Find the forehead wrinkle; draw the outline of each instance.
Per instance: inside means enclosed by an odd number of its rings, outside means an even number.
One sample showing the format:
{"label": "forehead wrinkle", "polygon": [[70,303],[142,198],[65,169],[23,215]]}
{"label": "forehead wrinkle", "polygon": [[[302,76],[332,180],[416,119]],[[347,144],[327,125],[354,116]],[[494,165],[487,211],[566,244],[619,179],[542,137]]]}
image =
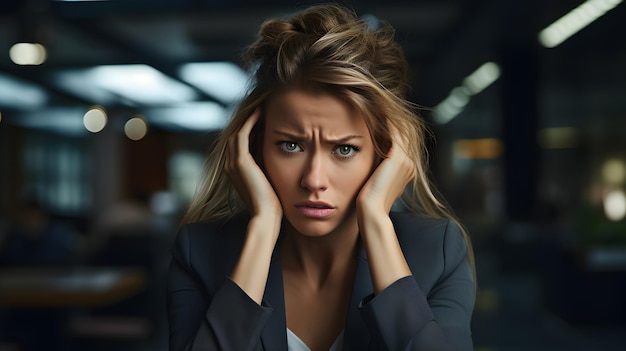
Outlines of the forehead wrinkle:
{"label": "forehead wrinkle", "polygon": [[[302,142],[312,140],[310,139],[320,140],[324,143],[334,145],[340,144],[344,144],[354,139],[359,139],[361,140],[365,138],[361,135],[351,134],[341,137],[325,137],[323,136],[314,138],[310,137],[305,133],[292,133],[285,131],[277,130],[273,130],[273,133],[280,135],[292,141]],[[318,134],[317,132],[313,134]]]}
{"label": "forehead wrinkle", "polygon": [[342,144],[357,138],[361,140],[369,138],[369,131],[366,126],[361,127],[363,116],[351,106],[343,104],[327,103],[321,100],[334,96],[330,95],[313,96],[294,90],[278,95],[269,102],[267,113],[270,120],[268,126],[270,132],[282,134],[292,140],[297,141],[306,141],[331,144]]}
{"label": "forehead wrinkle", "polygon": [[281,131],[277,130],[273,130],[273,133],[276,134],[280,135],[284,137],[293,141],[306,141],[307,139],[307,137],[303,134],[297,133],[297,134]]}
{"label": "forehead wrinkle", "polygon": [[332,138],[326,138],[323,140],[327,143],[332,144],[341,144],[346,143],[354,139],[361,139],[361,140],[365,137],[358,135],[353,135],[348,135],[344,137]]}

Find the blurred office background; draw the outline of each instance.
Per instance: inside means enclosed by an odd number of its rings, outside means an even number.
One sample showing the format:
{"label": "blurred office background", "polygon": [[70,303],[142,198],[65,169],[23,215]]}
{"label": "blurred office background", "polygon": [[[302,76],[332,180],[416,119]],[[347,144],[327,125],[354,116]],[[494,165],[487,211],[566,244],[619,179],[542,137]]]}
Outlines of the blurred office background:
{"label": "blurred office background", "polygon": [[[239,67],[239,55],[266,17],[287,15],[314,1],[190,0],[1,0],[0,13],[0,350],[167,350],[164,285],[169,249],[181,215],[192,194],[205,152],[246,88],[248,74]],[[476,250],[478,293],[473,329],[476,350],[623,350],[626,346],[626,77],[626,7],[621,0],[428,0],[345,1],[375,27],[382,19],[392,24],[412,66],[412,100],[421,105],[435,137],[429,143],[435,181],[471,234]]]}

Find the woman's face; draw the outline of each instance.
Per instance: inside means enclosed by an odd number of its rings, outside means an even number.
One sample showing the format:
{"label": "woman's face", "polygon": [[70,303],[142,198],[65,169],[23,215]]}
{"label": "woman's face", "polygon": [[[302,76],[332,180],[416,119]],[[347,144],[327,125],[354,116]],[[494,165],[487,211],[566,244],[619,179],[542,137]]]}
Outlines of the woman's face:
{"label": "woman's face", "polygon": [[375,164],[375,153],[371,136],[362,116],[340,99],[325,93],[316,94],[296,89],[290,89],[273,96],[268,102],[265,112],[265,122],[262,152],[265,171],[281,202],[285,217],[297,232],[310,237],[323,236],[336,230],[357,223],[354,211],[356,197],[372,171]]}

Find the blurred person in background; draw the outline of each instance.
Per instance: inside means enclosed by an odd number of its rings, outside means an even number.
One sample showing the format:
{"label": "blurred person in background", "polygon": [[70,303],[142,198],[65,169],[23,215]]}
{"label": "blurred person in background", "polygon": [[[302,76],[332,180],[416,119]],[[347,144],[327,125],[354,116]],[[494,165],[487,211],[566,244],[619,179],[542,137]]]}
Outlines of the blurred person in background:
{"label": "blurred person in background", "polygon": [[[205,177],[185,217],[174,244],[168,277],[168,307],[170,350],[473,350],[470,323],[475,297],[472,249],[467,235],[435,192],[428,178],[425,141],[425,126],[406,97],[408,86],[408,65],[391,27],[385,24],[374,29],[349,10],[335,5],[312,6],[288,19],[270,19],[261,26],[258,39],[247,51],[246,62],[256,68],[256,82],[210,153]],[[408,211],[391,211],[400,197]]]}
{"label": "blurred person in background", "polygon": [[47,210],[37,200],[27,200],[23,206],[16,222],[9,226],[3,247],[0,262],[6,265],[62,265],[75,263],[80,259],[81,237],[70,228],[55,220]]}

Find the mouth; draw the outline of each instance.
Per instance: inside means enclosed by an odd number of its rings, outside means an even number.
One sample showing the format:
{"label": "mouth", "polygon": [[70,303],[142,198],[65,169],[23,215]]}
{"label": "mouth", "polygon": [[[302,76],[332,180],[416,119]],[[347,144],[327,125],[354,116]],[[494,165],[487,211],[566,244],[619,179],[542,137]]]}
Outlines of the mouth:
{"label": "mouth", "polygon": [[299,211],[301,213],[307,217],[318,218],[323,218],[329,216],[336,211],[336,208],[326,203],[322,202],[317,202],[308,201],[296,204],[295,206]]}

